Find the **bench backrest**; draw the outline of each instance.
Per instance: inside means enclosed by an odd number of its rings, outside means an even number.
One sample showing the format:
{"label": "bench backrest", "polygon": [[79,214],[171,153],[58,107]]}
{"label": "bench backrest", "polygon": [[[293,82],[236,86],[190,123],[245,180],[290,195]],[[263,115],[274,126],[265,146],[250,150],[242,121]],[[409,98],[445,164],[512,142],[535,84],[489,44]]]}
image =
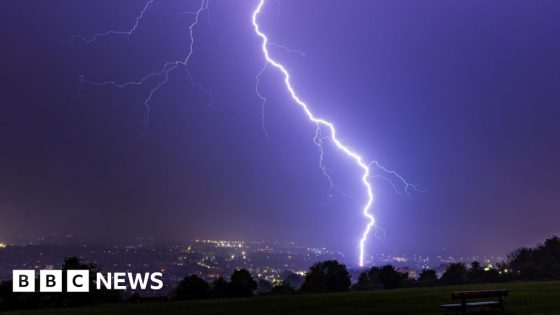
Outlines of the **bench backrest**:
{"label": "bench backrest", "polygon": [[463,291],[453,292],[452,295],[452,299],[462,299],[483,298],[498,297],[507,296],[508,294],[508,290],[506,289],[501,289],[497,290],[491,290],[469,291]]}

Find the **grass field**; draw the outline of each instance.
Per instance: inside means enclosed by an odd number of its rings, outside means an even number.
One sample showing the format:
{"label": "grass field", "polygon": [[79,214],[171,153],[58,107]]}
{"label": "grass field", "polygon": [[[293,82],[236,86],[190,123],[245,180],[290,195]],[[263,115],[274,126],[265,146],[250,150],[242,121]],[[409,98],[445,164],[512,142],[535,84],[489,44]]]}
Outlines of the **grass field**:
{"label": "grass field", "polygon": [[[161,303],[107,305],[90,308],[72,309],[42,310],[1,313],[5,315],[25,314],[74,315],[118,314],[141,315],[175,314],[198,315],[229,314],[241,315],[246,314],[312,314],[316,315],[345,314],[447,314],[438,308],[439,304],[450,303],[450,292],[458,290],[471,290],[504,288],[509,289],[509,295],[506,299],[506,314],[560,314],[560,282],[531,282],[527,283],[514,283],[422,288],[341,293],[337,294],[303,295],[213,300]],[[494,314],[487,311],[479,311],[478,314]]]}

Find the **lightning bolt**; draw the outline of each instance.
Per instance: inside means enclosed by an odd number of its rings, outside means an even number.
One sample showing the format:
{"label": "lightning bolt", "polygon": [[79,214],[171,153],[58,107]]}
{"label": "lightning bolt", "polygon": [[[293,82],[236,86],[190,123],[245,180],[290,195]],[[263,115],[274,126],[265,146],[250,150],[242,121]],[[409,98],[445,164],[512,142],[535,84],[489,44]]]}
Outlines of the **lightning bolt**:
{"label": "lightning bolt", "polygon": [[[255,78],[256,78],[255,92],[257,96],[261,101],[261,127],[266,137],[269,137],[269,134],[266,128],[265,123],[265,107],[267,100],[267,98],[261,94],[259,89],[261,77],[266,70],[268,63],[266,62],[261,69],[257,74]],[[267,44],[279,48],[289,53],[297,54],[301,56],[301,57],[305,57],[306,55],[303,51],[291,49],[287,46],[271,42]],[[327,174],[327,176],[330,182],[330,178]]]}
{"label": "lightning bolt", "polygon": [[[341,195],[348,196],[341,188],[334,184],[334,182],[327,170],[324,160],[323,138],[320,127],[317,126],[313,140],[319,151],[319,167],[329,184],[329,188],[327,197],[328,201],[333,195],[334,190]],[[265,136],[269,138],[269,134],[265,125],[265,111],[267,99],[259,90],[262,74],[267,70],[268,62],[265,62],[263,66],[255,77],[256,84],[255,87],[255,92],[257,96],[261,101],[261,127]],[[306,55],[303,51],[292,49],[286,46],[269,41],[267,45],[274,47],[279,48],[288,53],[301,55],[301,57],[305,57]]]}
{"label": "lightning bolt", "polygon": [[[299,53],[305,56],[302,52],[293,50],[281,45],[271,42],[265,33],[261,31],[260,26],[257,19],[265,3],[265,0],[260,0],[252,15],[252,23],[256,34],[261,40],[261,49],[266,62],[265,65],[257,75],[257,94],[265,104],[266,98],[259,93],[258,88],[260,77],[269,65],[280,71],[284,78],[284,84],[293,101],[303,110],[310,122],[316,125],[315,135],[313,139],[314,143],[319,149],[320,155],[319,164],[324,176],[328,179],[330,186],[330,190],[336,188],[331,177],[328,173],[324,161],[323,137],[322,135],[324,127],[330,136],[329,140],[335,144],[336,148],[352,159],[361,170],[361,181],[367,196],[362,208],[362,214],[366,218],[367,223],[359,241],[359,266],[364,266],[365,246],[371,230],[375,226],[375,219],[371,212],[375,197],[370,178],[380,178],[391,183],[395,191],[399,192],[398,188],[394,181],[387,176],[379,175],[371,176],[371,167],[374,166],[382,172],[397,179],[404,186],[404,193],[408,195],[412,190],[417,191],[421,191],[418,187],[410,183],[396,171],[390,170],[384,167],[376,161],[366,163],[361,155],[340,141],[337,135],[337,130],[333,123],[317,116],[313,113],[308,105],[299,97],[291,83],[291,79],[290,74],[283,64],[271,57],[269,50],[269,46],[281,48],[289,52]],[[381,228],[377,227],[381,230],[385,233]]]}
{"label": "lightning bolt", "polygon": [[284,78],[284,84],[294,102],[302,109],[310,121],[314,123],[319,130],[323,127],[327,129],[330,134],[330,139],[336,146],[340,150],[353,160],[362,171],[361,181],[367,193],[367,199],[362,209],[363,215],[368,221],[359,243],[360,254],[359,259],[359,265],[364,266],[364,252],[365,245],[369,232],[375,223],[375,219],[370,210],[374,202],[374,195],[371,183],[369,182],[370,174],[370,167],[359,154],[341,142],[337,136],[337,131],[333,123],[314,115],[307,104],[301,100],[295,91],[291,83],[290,74],[284,66],[270,56],[268,48],[269,39],[260,29],[257,18],[261,10],[265,3],[265,0],[260,0],[258,5],[252,15],[252,22],[256,35],[262,39],[261,49],[267,63],[281,72]]}
{"label": "lightning bolt", "polygon": [[[142,135],[145,135],[150,119],[151,108],[150,103],[155,93],[159,91],[161,87],[167,83],[169,79],[169,73],[181,66],[183,66],[187,74],[192,85],[200,89],[207,95],[210,100],[210,104],[206,106],[205,110],[213,104],[213,99],[211,94],[202,85],[195,82],[188,68],[188,64],[194,52],[194,41],[195,43],[194,30],[195,26],[199,23],[200,16],[203,12],[208,10],[208,6],[209,0],[202,0],[199,7],[196,11],[188,11],[180,13],[193,16],[193,21],[189,24],[188,29],[189,41],[187,53],[183,59],[167,62],[163,65],[161,70],[149,73],[138,80],[134,81],[119,82],[113,81],[97,81],[87,80],[84,75],[80,75],[80,85],[77,97],[82,90],[85,84],[96,86],[110,86],[120,88],[142,85],[151,79],[155,78],[159,78],[155,85],[148,93],[144,101],[145,112],[144,117],[142,122],[143,126],[143,130]],[[125,35],[130,36],[137,28],[146,11],[150,8],[154,0],[149,0],[141,12],[136,19],[136,22],[129,31],[108,31],[104,33],[100,33],[95,35],[89,39],[79,35],[75,35],[73,39],[79,39],[87,43],[91,43],[98,39],[114,34]]]}

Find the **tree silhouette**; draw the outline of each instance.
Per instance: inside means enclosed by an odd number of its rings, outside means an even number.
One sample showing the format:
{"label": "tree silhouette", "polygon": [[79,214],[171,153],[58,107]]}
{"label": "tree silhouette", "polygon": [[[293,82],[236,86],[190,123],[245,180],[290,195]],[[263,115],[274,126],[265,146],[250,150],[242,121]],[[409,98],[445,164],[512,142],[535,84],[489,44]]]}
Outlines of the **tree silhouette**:
{"label": "tree silhouette", "polygon": [[518,278],[522,279],[541,280],[555,280],[560,279],[560,239],[556,236],[548,239],[542,244],[537,245],[536,248],[521,248],[515,251],[508,256],[508,264],[510,268]]}
{"label": "tree silhouette", "polygon": [[272,283],[268,281],[263,279],[259,279],[257,282],[257,288],[255,293],[258,295],[265,295],[270,293],[273,289],[273,285]]}
{"label": "tree silhouette", "polygon": [[291,288],[295,290],[299,290],[306,279],[302,276],[292,272],[289,273],[289,274],[284,277],[283,282],[289,284]]}
{"label": "tree silhouette", "polygon": [[421,272],[418,279],[419,282],[424,285],[433,285],[437,283],[438,279],[437,275],[435,270],[431,269],[425,269],[421,271]]}
{"label": "tree silhouette", "polygon": [[383,289],[384,287],[382,281],[381,283],[380,274],[381,268],[377,267],[372,267],[367,273],[368,278],[370,283],[370,286],[374,289]]}
{"label": "tree silhouette", "polygon": [[319,262],[310,267],[310,269],[305,278],[305,280],[301,288],[302,292],[314,293],[323,292],[338,292],[347,291],[351,285],[350,276],[345,266],[339,263],[335,260],[328,260],[330,261]]}
{"label": "tree silhouette", "polygon": [[176,290],[175,298],[178,300],[184,300],[203,299],[209,297],[209,289],[210,287],[207,282],[195,275],[191,275],[184,278],[179,284]]}
{"label": "tree silhouette", "polygon": [[290,284],[285,281],[283,281],[280,285],[274,286],[271,292],[272,295],[287,295],[294,294],[296,291]]}
{"label": "tree silhouette", "polygon": [[473,261],[470,268],[467,273],[467,278],[469,283],[479,283],[484,281],[484,274],[485,272],[481,265],[478,261]]}
{"label": "tree silhouette", "polygon": [[408,278],[407,274],[399,272],[391,265],[386,265],[382,267],[373,267],[368,270],[361,273],[356,284],[352,287],[357,290],[386,289],[391,289],[395,288],[402,287],[403,281]]}
{"label": "tree silhouette", "polygon": [[391,289],[398,288],[402,286],[402,282],[404,278],[407,278],[407,274],[400,273],[391,265],[384,265],[379,271],[379,279],[385,289]]}
{"label": "tree silhouette", "polygon": [[467,271],[466,267],[464,263],[451,263],[447,268],[441,279],[444,284],[451,285],[463,284],[466,283],[467,277]]}
{"label": "tree silhouette", "polygon": [[252,277],[250,273],[244,269],[240,269],[242,270],[237,270],[232,273],[231,279],[228,285],[228,297],[249,297],[253,295],[253,291],[257,288],[257,283]]}
{"label": "tree silhouette", "polygon": [[370,281],[367,270],[363,272],[361,272],[358,278],[358,281],[351,287],[355,290],[361,291],[362,290],[368,290],[372,289],[371,281]]}
{"label": "tree silhouette", "polygon": [[222,277],[219,277],[212,282],[210,292],[211,297],[216,298],[223,298],[227,297],[228,282]]}

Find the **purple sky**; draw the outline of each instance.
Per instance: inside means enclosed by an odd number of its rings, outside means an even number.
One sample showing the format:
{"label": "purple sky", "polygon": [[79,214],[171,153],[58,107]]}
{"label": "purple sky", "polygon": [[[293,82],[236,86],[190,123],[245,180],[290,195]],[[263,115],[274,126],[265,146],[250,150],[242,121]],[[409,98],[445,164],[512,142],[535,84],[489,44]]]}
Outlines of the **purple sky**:
{"label": "purple sky", "polygon": [[[0,126],[0,238],[71,232],[96,238],[119,239],[135,236],[265,239],[292,241],[344,250],[352,262],[357,254],[357,241],[366,223],[359,209],[365,197],[355,165],[327,143],[324,160],[336,184],[347,194],[328,197],[329,185],[318,166],[319,153],[313,142],[314,127],[287,95],[278,72],[269,69],[262,77],[261,92],[266,96],[265,125],[270,137],[261,130],[261,103],[255,93],[255,76],[265,63],[250,18],[257,1],[213,1],[195,29],[195,51],[189,66],[194,79],[213,95],[213,107],[206,108],[210,98],[190,82],[183,68],[172,72],[168,83],[151,98],[151,122],[142,138],[143,101],[158,80],[140,86],[124,88],[85,86],[76,99],[80,74],[93,81],[129,81],[160,69],[163,63],[184,57],[189,42],[186,28],[193,18],[179,13],[196,9],[198,0],[155,1],[132,36],[109,36],[90,44],[65,42],[77,33],[88,37],[110,30],[129,30],[145,1],[35,1],[9,0],[0,2],[0,34],[2,110]],[[305,52],[305,57],[276,48],[270,50],[292,73],[294,86],[316,114],[335,122],[342,140],[370,160],[377,160],[427,190],[407,197],[398,196],[386,182],[374,180],[377,201],[373,211],[387,235],[369,238],[368,251],[429,253],[441,247],[458,254],[503,254],[519,246],[533,244],[560,231],[560,4],[556,1],[267,1],[259,22],[272,41]]]}

